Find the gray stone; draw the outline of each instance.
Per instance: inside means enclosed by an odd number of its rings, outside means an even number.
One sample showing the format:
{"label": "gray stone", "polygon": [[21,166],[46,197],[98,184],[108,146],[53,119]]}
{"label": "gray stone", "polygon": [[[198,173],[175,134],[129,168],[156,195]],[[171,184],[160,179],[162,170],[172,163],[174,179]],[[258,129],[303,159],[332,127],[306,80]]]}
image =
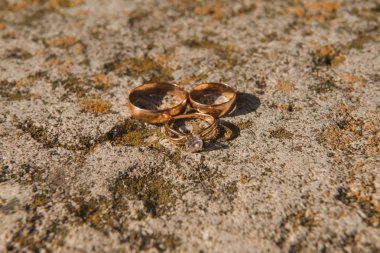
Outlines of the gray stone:
{"label": "gray stone", "polygon": [[[184,0],[34,0],[0,0],[0,252],[313,252],[380,252],[380,140],[380,20],[378,0],[355,1],[341,0],[219,0],[202,1]],[[236,111],[220,120],[220,133],[206,151],[188,154],[185,149],[171,145],[161,131],[161,126],[145,124],[132,119],[126,105],[129,89],[148,81],[166,81],[178,84],[188,90],[199,82],[226,82],[239,90]]]}

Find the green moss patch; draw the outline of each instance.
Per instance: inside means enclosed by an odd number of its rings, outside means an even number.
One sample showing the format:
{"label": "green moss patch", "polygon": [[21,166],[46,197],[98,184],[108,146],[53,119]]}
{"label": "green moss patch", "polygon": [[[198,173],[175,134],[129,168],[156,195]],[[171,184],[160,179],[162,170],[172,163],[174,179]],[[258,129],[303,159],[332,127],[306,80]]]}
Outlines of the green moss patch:
{"label": "green moss patch", "polygon": [[16,88],[16,82],[12,81],[1,80],[0,83],[0,96],[5,98],[10,101],[27,100],[32,98],[33,96],[29,91],[25,90],[21,90]]}
{"label": "green moss patch", "polygon": [[166,181],[161,177],[153,175],[141,176],[130,176],[126,174],[118,178],[114,188],[112,189],[115,195],[116,200],[118,200],[117,196],[123,199],[123,196],[127,196],[127,198],[137,199],[143,201],[145,211],[153,216],[159,216],[167,212],[171,207],[175,205],[176,199],[174,192],[176,190],[175,186],[170,183]]}
{"label": "green moss patch", "polygon": [[149,234],[138,232],[132,232],[128,235],[126,240],[130,242],[132,247],[139,252],[148,250],[154,248],[159,252],[172,252],[181,245],[181,241],[179,237],[175,236],[174,234],[154,233]]}
{"label": "green moss patch", "polygon": [[12,175],[12,179],[14,179],[21,184],[29,184],[38,183],[43,181],[43,170],[40,168],[31,164],[22,164],[15,175]]}
{"label": "green moss patch", "polygon": [[[79,219],[79,221],[84,223],[106,234],[112,230],[120,233],[123,235],[128,235],[128,225],[130,220],[139,220],[144,219],[149,215],[157,217],[167,213],[176,203],[176,199],[174,195],[175,187],[161,177],[156,175],[135,176],[131,176],[127,174],[122,174],[116,180],[109,189],[111,193],[112,197],[108,198],[104,196],[94,197],[89,197],[89,192],[85,191],[68,201],[66,206],[69,212]],[[136,200],[143,201],[144,209],[140,210],[131,217],[130,202]]]}
{"label": "green moss patch", "polygon": [[97,144],[103,141],[103,137],[96,139],[86,136],[81,137],[78,144],[74,145],[69,145],[60,143],[57,135],[51,135],[46,128],[36,125],[34,121],[29,119],[17,125],[19,128],[26,133],[30,134],[33,139],[44,146],[44,148],[51,148],[60,147],[64,148],[68,150],[77,151],[88,151],[92,149]]}
{"label": "green moss patch", "polygon": [[51,196],[49,196],[45,194],[38,194],[34,196],[31,203],[26,206],[26,209],[30,211],[36,211],[37,208],[45,206],[51,201]]}
{"label": "green moss patch", "polygon": [[7,250],[11,252],[15,251],[16,252],[26,251],[31,252],[53,252],[52,245],[59,247],[63,245],[63,242],[68,232],[66,228],[62,224],[61,226],[61,221],[56,220],[50,222],[44,223],[44,229],[40,228],[43,220],[43,216],[39,214],[34,213],[33,215],[27,217],[27,219],[19,222],[19,229],[13,234],[11,239],[6,243]]}
{"label": "green moss patch", "polygon": [[238,190],[237,181],[234,181],[229,183],[225,186],[224,191],[230,201],[231,201],[236,198],[236,197]]}
{"label": "green moss patch", "polygon": [[161,132],[159,127],[149,128],[142,123],[136,120],[132,119],[126,119],[124,122],[120,123],[115,126],[106,134],[106,138],[116,145],[137,146],[149,146],[149,145],[154,147],[159,148],[158,140],[155,142],[149,144],[145,142],[147,138],[155,134],[158,138],[162,136]]}
{"label": "green moss patch", "polygon": [[241,60],[236,54],[237,50],[234,45],[216,43],[207,39],[201,40],[197,38],[196,38],[188,40],[183,43],[190,48],[197,49],[206,49],[213,50],[214,53],[219,56],[219,58],[223,61],[216,67],[221,68],[231,68],[235,66],[235,65],[242,64]]}
{"label": "green moss patch", "polygon": [[375,39],[371,36],[365,35],[361,35],[351,41],[348,46],[349,49],[358,49],[360,50],[364,48],[365,44],[366,44],[374,40]]}
{"label": "green moss patch", "polygon": [[[320,221],[318,218],[318,213],[309,210],[301,209],[293,212],[287,215],[282,220],[279,226],[279,237],[276,241],[276,243],[280,248],[284,248],[288,242],[291,233],[290,229],[298,229],[299,227],[303,227],[309,230],[319,225]],[[302,241],[298,241],[294,244],[293,242],[290,246],[289,252],[300,252],[303,247]]]}
{"label": "green moss patch", "polygon": [[174,163],[177,167],[180,166],[182,159],[182,150],[179,148],[177,148],[173,151],[175,152],[167,153],[167,155],[170,161]]}
{"label": "green moss patch", "polygon": [[131,77],[138,78],[142,76],[149,76],[150,80],[148,81],[162,82],[166,82],[172,80],[172,69],[163,65],[152,59],[147,57],[140,58],[127,58],[108,63],[104,65],[104,72],[107,73],[112,72],[116,72],[117,75],[122,76],[126,75]]}
{"label": "green moss patch", "polygon": [[236,124],[237,128],[238,126],[240,130],[244,130],[250,128],[253,124],[252,122],[247,120],[247,121],[240,122]]}
{"label": "green moss patch", "polygon": [[84,223],[102,232],[107,233],[108,229],[113,229],[118,231],[126,229],[127,227],[126,219],[122,217],[121,212],[117,212],[117,209],[122,209],[122,207],[114,207],[112,200],[102,196],[95,198],[86,199],[86,194],[79,196],[73,198],[73,203],[68,203],[67,206],[68,210],[81,220]]}
{"label": "green moss patch", "polygon": [[237,186],[237,182],[232,182],[228,184],[225,189],[228,194],[235,194],[238,190]]}
{"label": "green moss patch", "polygon": [[[29,119],[21,123],[17,126],[26,133],[30,134],[31,137],[46,148],[62,147],[68,150],[77,151],[83,151],[88,152],[98,145],[108,141],[115,145],[134,146],[141,146],[150,147],[159,150],[163,148],[159,141],[163,136],[159,127],[148,127],[139,121],[132,119],[127,119],[123,122],[116,125],[108,132],[105,135],[95,138],[91,136],[83,136],[79,138],[79,143],[75,145],[69,145],[60,143],[57,135],[51,135],[45,127],[37,126],[33,120]],[[146,139],[152,136],[156,136],[157,138],[148,143]]]}
{"label": "green moss patch", "polygon": [[[130,220],[139,220],[144,219],[149,215],[156,217],[166,214],[176,204],[176,198],[174,194],[176,187],[161,177],[157,175],[131,176],[125,173],[119,176],[109,189],[112,197],[99,196],[97,197],[89,197],[90,194],[88,190],[81,190],[79,195],[70,198],[67,202],[66,206],[68,211],[78,218],[80,223],[84,223],[106,234],[110,231],[116,231],[125,236],[128,232],[128,225]],[[137,211],[137,214],[131,214],[130,203],[137,200],[142,201],[144,208]]]}
{"label": "green moss patch", "polygon": [[61,7],[69,8],[76,7],[83,4],[86,1],[84,0],[59,0],[55,1],[56,3],[57,4]]}
{"label": "green moss patch", "polygon": [[[144,219],[149,215],[157,217],[167,213],[176,203],[176,197],[174,196],[175,186],[170,183],[161,177],[157,175],[131,176],[125,173],[119,176],[109,189],[112,197],[99,196],[97,197],[89,197],[90,193],[88,190],[81,190],[78,195],[67,199],[66,206],[67,210],[77,218],[77,222],[86,224],[95,229],[107,234],[111,231],[120,233],[124,240],[129,242],[135,247],[139,249],[146,249],[158,246],[164,249],[173,249],[179,245],[179,239],[171,234],[151,234],[151,235],[129,232],[129,222],[132,220],[140,220]],[[142,201],[144,208],[136,213],[132,215],[130,208],[131,203],[137,200]],[[140,242],[142,238],[146,242]]]}
{"label": "green moss patch", "polygon": [[23,60],[27,60],[31,58],[32,58],[33,55],[25,50],[20,48],[13,48],[15,49],[8,50],[6,54],[6,58],[11,59]]}
{"label": "green moss patch", "polygon": [[[87,94],[90,89],[90,85],[86,83],[82,80],[78,78],[73,77],[69,77],[69,78],[61,80],[54,81],[53,84],[53,88],[55,88],[61,86],[67,91],[70,93],[68,94],[74,94],[78,97],[83,97]],[[63,100],[66,96],[67,98],[68,93],[67,95],[63,97]]]}
{"label": "green moss patch", "polygon": [[318,94],[321,94],[333,91],[333,90],[338,88],[334,81],[332,76],[329,75],[325,76],[314,75],[315,81],[315,83],[314,84],[310,86],[310,89]]}
{"label": "green moss patch", "polygon": [[45,147],[49,148],[56,147],[58,144],[58,138],[49,136],[47,132],[44,128],[40,126],[36,126],[34,122],[31,120],[27,120],[23,123],[18,125],[24,132],[29,133],[32,138],[38,142],[43,144]]}
{"label": "green moss patch", "polygon": [[292,139],[293,135],[294,134],[290,132],[283,128],[277,128],[279,129],[271,130],[270,132],[270,136],[271,138],[284,139]]}

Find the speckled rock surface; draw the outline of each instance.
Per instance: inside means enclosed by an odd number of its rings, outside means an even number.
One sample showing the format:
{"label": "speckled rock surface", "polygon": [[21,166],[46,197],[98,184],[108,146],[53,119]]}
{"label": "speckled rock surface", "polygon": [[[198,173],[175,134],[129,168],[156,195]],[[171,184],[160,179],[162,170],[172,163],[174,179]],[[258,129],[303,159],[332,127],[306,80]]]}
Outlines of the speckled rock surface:
{"label": "speckled rock surface", "polygon": [[[380,252],[380,4],[377,0],[355,1],[302,1],[238,1],[150,0],[145,1],[99,0],[0,0],[0,252],[297,252]],[[237,111],[221,120],[220,135],[200,153],[190,154],[167,143],[159,126],[140,123],[131,118],[126,106],[128,90],[146,81],[171,81],[189,90],[194,84],[205,81],[226,82],[236,86],[239,91]]]}

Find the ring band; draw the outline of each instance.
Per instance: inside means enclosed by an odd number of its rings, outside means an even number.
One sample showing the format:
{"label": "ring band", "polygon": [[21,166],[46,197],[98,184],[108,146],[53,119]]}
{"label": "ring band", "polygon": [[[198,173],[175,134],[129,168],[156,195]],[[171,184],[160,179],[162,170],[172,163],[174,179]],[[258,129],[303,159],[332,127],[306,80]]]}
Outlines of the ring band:
{"label": "ring band", "polygon": [[[216,137],[217,131],[217,122],[215,118],[211,115],[200,113],[194,113],[190,114],[178,115],[173,117],[167,121],[164,125],[164,133],[171,142],[178,145],[185,145],[188,150],[192,152],[197,152],[203,149],[203,141],[211,140]],[[172,127],[176,120],[180,120],[181,119],[200,119],[206,121],[209,125],[201,130],[198,134],[187,134],[177,130]]]}
{"label": "ring band", "polygon": [[[236,90],[231,86],[227,84],[221,83],[203,83],[198,85],[191,90],[189,94],[189,101],[193,108],[202,113],[209,114],[217,118],[221,117],[226,114],[230,112],[235,108],[236,102]],[[218,99],[223,98],[224,96],[224,100],[218,103]]]}
{"label": "ring band", "polygon": [[[152,123],[163,123],[168,121],[171,117],[179,114],[183,112],[186,108],[188,100],[188,93],[179,87],[175,85],[167,83],[146,83],[135,88],[130,92],[128,106],[132,116],[137,119],[145,122]],[[163,98],[166,96],[171,96],[179,102],[168,108],[160,109],[152,108],[148,108],[142,103],[152,102],[152,97],[158,97]]]}

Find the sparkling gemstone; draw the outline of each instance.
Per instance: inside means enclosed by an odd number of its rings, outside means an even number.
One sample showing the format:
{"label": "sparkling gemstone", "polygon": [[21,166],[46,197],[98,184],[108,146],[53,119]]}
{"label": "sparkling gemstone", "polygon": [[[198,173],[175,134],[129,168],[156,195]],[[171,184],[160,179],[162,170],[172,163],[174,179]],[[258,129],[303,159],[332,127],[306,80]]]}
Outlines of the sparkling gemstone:
{"label": "sparkling gemstone", "polygon": [[203,148],[203,143],[202,139],[196,136],[192,136],[190,137],[189,137],[185,144],[185,146],[188,151],[193,153],[201,151]]}

